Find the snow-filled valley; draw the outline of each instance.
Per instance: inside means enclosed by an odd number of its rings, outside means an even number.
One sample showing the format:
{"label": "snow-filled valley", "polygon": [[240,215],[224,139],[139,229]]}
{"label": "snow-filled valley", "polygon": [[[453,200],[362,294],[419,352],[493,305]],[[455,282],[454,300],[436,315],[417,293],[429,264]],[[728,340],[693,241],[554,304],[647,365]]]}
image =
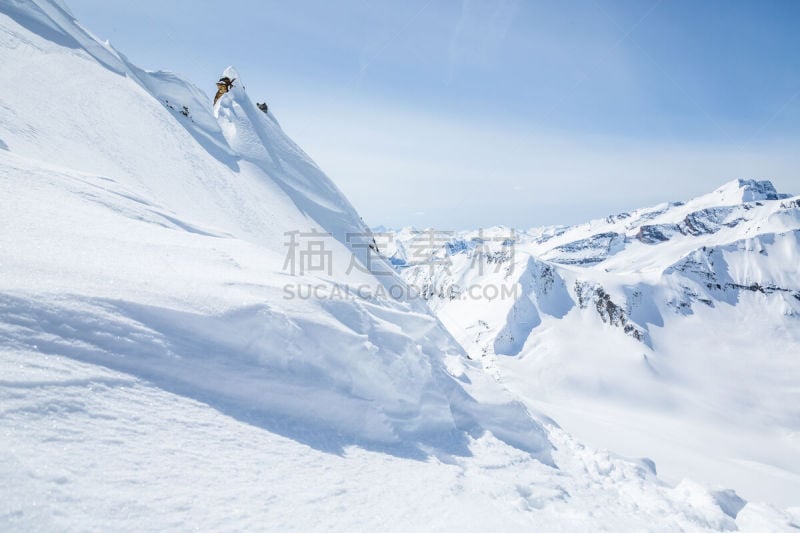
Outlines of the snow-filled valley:
{"label": "snow-filled valley", "polygon": [[[797,470],[798,237],[798,199],[772,197],[764,184],[734,183],[708,197],[573,228],[550,228],[522,234],[511,258],[502,239],[494,243],[491,273],[471,269],[475,240],[461,236],[450,268],[431,272],[402,258],[410,231],[372,255],[372,233],[337,187],[283,131],[274,116],[258,110],[232,67],[223,73],[239,82],[215,104],[195,85],[169,72],[143,71],[82,27],[59,0],[0,0],[0,200],[0,530],[344,530],[731,531],[777,531],[800,527]],[[494,301],[440,298],[437,291],[455,274],[475,284],[518,284],[521,297]],[[712,435],[690,434],[705,445],[671,456],[667,439],[652,428],[688,432],[703,427]],[[650,433],[629,449],[619,442],[583,443],[610,429],[603,416],[621,425],[614,433]],[[429,299],[384,296],[407,283],[433,288]],[[662,480],[651,457],[649,446],[669,464],[671,477]],[[724,422],[748,434],[723,446]],[[728,452],[738,458],[739,472],[726,462]],[[302,297],[301,287],[315,287],[314,297]],[[714,477],[723,462],[733,474]],[[328,265],[303,264],[312,255]],[[775,496],[780,481],[789,497]]]}

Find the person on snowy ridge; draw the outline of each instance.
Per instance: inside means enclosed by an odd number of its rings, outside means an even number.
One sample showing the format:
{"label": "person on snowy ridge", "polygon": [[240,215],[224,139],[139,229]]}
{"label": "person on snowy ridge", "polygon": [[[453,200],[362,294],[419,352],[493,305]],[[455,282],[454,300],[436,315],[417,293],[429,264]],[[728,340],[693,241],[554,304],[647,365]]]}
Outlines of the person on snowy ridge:
{"label": "person on snowy ridge", "polygon": [[224,94],[228,92],[233,85],[235,78],[231,79],[226,76],[219,79],[219,80],[216,84],[218,89],[216,95],[214,99],[214,104],[216,104],[220,97]]}

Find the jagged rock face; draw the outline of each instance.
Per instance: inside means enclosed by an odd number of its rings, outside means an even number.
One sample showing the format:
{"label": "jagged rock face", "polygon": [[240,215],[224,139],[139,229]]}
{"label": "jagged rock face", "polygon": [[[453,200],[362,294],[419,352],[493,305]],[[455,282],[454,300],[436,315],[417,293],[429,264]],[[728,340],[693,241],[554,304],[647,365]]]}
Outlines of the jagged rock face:
{"label": "jagged rock face", "polygon": [[612,300],[610,295],[598,284],[590,282],[575,281],[575,293],[578,299],[578,305],[583,309],[593,306],[604,323],[620,328],[628,335],[641,342],[645,341],[646,335],[644,331],[630,320],[629,313],[621,306],[617,304]]}
{"label": "jagged rock face", "polygon": [[625,241],[625,236],[614,232],[606,232],[556,247],[545,255],[544,258],[556,263],[583,265],[593,264],[601,262],[611,255],[622,249]]}
{"label": "jagged rock face", "polygon": [[[681,222],[656,225],[646,225],[640,226],[636,238],[643,242],[650,244],[655,244],[666,241],[677,235],[685,235],[698,236],[712,234],[717,232],[724,227],[733,227],[746,219],[742,217],[730,216],[739,211],[734,207],[716,207],[701,210],[688,214]],[[749,209],[746,203],[741,209]]]}
{"label": "jagged rock face", "polygon": [[649,244],[657,244],[661,242],[668,241],[671,237],[677,233],[680,233],[680,227],[676,224],[670,224],[657,226],[653,225],[644,225],[639,228],[636,238],[642,242]]}
{"label": "jagged rock face", "polygon": [[800,198],[796,198],[796,199],[786,201],[781,203],[781,208],[784,209],[800,209]]}
{"label": "jagged rock face", "polygon": [[785,194],[781,194],[777,192],[773,184],[767,180],[739,179],[736,183],[742,192],[741,199],[742,202],[752,202],[762,200],[776,200],[786,198],[791,195]]}

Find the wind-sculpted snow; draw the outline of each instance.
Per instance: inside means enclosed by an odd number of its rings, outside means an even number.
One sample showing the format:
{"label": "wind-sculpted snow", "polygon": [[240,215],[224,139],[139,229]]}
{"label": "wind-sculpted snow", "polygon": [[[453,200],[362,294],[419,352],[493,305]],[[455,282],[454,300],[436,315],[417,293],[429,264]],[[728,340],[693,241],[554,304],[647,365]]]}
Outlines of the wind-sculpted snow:
{"label": "wind-sculpted snow", "polygon": [[[548,425],[548,438],[556,444],[557,471],[487,434],[473,442],[473,457],[441,456],[425,462],[353,447],[338,455],[321,445],[311,449],[297,441],[260,428],[252,416],[232,417],[207,405],[123,373],[61,356],[48,356],[46,367],[36,352],[16,351],[4,354],[3,362],[16,368],[15,374],[3,377],[0,388],[4,425],[14,425],[16,433],[0,432],[0,473],[13,490],[4,492],[0,505],[5,530],[51,529],[148,530],[164,528],[321,531],[325,530],[438,531],[532,530],[695,531],[758,531],[787,529],[798,518],[765,505],[743,502],[729,491],[709,491],[688,480],[671,487],[658,481],[648,460],[629,460],[584,446],[556,426]],[[91,435],[91,447],[82,438]],[[35,464],[35,473],[24,467]],[[338,444],[331,436],[328,445]]]}
{"label": "wind-sculpted snow", "polygon": [[[451,453],[468,454],[467,438],[488,430],[548,463],[550,446],[539,423],[500,389],[480,403],[446,369],[445,359],[463,352],[419,302],[374,298],[362,289],[403,284],[386,264],[381,277],[352,265],[364,260],[370,235],[353,208],[321,170],[283,133],[276,120],[254,108],[236,72],[237,84],[213,109],[202,91],[173,74],[144,72],[108,46],[98,43],[57,4],[29,1],[4,4],[2,61],[6,84],[24,61],[34,77],[28,90],[3,95],[0,135],[9,146],[0,166],[0,194],[16,201],[3,210],[2,249],[5,343],[72,357],[133,374],[233,412],[257,413],[278,433],[283,425],[304,425],[310,433],[331,433],[364,445],[437,446]],[[318,232],[332,268],[302,276],[288,267],[287,233]],[[330,291],[357,285],[366,297],[342,299],[300,298],[304,284]],[[71,37],[69,48],[53,35]],[[57,114],[46,103],[61,102]]]}

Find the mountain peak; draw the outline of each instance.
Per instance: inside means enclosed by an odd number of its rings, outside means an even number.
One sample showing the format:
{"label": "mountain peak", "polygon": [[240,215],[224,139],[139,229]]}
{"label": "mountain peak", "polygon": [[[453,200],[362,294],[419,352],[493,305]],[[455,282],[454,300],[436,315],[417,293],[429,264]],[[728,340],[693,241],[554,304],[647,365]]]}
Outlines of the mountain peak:
{"label": "mountain peak", "polygon": [[788,197],[791,195],[778,193],[770,180],[743,179],[739,178],[731,181],[716,190],[712,194],[716,200],[723,200],[724,204],[730,205],[763,200],[775,200]]}

